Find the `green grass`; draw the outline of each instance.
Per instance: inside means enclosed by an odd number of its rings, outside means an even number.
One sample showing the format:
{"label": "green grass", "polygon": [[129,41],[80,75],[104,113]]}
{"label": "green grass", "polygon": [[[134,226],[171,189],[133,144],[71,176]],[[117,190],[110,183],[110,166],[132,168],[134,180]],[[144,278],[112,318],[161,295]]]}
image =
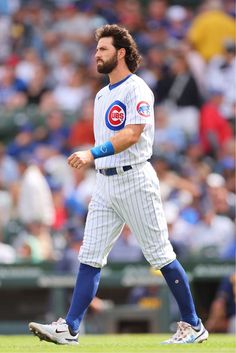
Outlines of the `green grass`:
{"label": "green grass", "polygon": [[174,345],[161,345],[162,340],[168,338],[168,335],[150,334],[136,334],[134,335],[86,335],[80,337],[80,344],[77,346],[60,346],[45,342],[40,342],[38,338],[33,336],[0,336],[0,352],[5,353],[15,353],[19,352],[26,353],[36,353],[61,352],[65,353],[69,352],[92,353],[159,353],[163,352],[168,353],[180,353],[184,352],[189,353],[236,353],[236,343],[234,335],[215,335],[211,334],[207,342],[200,344]]}

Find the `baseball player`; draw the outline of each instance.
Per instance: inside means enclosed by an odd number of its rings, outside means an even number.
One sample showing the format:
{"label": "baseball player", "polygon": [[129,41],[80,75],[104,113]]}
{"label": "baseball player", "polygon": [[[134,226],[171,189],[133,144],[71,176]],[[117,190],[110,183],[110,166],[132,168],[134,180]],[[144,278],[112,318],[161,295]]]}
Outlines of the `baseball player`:
{"label": "baseball player", "polygon": [[95,56],[98,73],[108,74],[110,83],[98,92],[95,99],[94,112],[94,122],[95,146],[90,150],[75,152],[68,158],[68,162],[71,167],[79,169],[95,161],[95,167],[97,171],[96,186],[89,208],[82,247],[79,254],[80,266],[69,310],[66,317],[48,325],[31,322],[28,328],[41,339],[60,344],[77,344],[80,324],[89,305],[96,293],[99,284],[101,269],[106,263],[108,254],[126,223],[136,236],[145,257],[152,267],[160,269],[179,306],[181,317],[176,333],[164,343],[191,343],[202,342],[208,338],[208,333],[196,313],[186,274],[183,268],[178,261],[168,238],[167,227],[160,196],[159,182],[155,172],[148,160],[151,156],[154,132],[154,113],[153,108],[154,100],[152,92],[143,80],[134,74],[140,62],[140,57],[134,40],[126,29],[117,25],[105,25],[96,31],[97,48]]}

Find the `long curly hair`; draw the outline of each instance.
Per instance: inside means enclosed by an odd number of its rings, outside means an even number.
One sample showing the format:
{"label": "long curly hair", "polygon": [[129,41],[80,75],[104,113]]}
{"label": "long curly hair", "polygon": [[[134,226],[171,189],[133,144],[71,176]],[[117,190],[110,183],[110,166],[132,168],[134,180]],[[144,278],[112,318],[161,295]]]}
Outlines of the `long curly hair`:
{"label": "long curly hair", "polygon": [[133,73],[136,71],[141,61],[141,55],[139,54],[137,46],[134,40],[131,35],[126,28],[116,25],[118,24],[113,24],[111,25],[105,25],[97,29],[95,33],[95,37],[97,42],[102,38],[107,37],[112,37],[113,39],[113,44],[116,49],[120,49],[123,48],[126,50],[125,59],[126,64],[130,71]]}

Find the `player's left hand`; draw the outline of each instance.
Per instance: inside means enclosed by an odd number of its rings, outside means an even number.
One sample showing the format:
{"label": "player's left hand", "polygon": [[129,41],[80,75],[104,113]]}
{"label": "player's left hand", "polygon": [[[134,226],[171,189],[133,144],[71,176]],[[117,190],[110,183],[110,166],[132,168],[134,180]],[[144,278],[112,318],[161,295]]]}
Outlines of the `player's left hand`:
{"label": "player's left hand", "polygon": [[72,167],[78,169],[91,163],[94,159],[92,154],[90,150],[85,150],[87,151],[79,151],[74,153],[68,157],[68,164]]}

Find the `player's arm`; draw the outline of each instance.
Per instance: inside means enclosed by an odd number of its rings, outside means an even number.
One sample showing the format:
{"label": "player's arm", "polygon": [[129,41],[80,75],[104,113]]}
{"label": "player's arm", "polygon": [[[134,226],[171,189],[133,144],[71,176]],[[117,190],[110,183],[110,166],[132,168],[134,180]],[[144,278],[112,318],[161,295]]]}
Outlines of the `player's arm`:
{"label": "player's arm", "polygon": [[91,163],[95,158],[100,158],[122,152],[134,144],[139,140],[140,136],[143,131],[145,124],[129,124],[131,125],[126,125],[126,127],[117,133],[109,140],[103,144],[92,148],[91,150],[81,151],[76,152],[71,155],[68,159],[69,165],[75,168],[79,169],[84,166]]}
{"label": "player's arm", "polygon": [[110,141],[114,147],[114,151],[115,153],[119,153],[125,150],[134,144],[137,143],[143,130],[144,130],[145,124],[129,124],[131,125],[126,125],[126,127],[111,137]]}

